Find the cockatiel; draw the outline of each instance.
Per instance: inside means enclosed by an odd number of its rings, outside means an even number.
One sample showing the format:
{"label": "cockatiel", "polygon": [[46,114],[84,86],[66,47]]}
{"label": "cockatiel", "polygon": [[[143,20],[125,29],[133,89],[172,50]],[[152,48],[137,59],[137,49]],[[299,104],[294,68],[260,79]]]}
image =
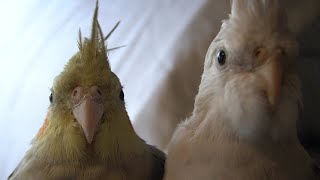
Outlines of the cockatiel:
{"label": "cockatiel", "polygon": [[156,180],[162,180],[164,169],[165,154],[154,147],[146,144],[143,140],[138,137],[133,128],[130,121],[125,108],[124,95],[119,79],[111,70],[109,65],[104,42],[105,39],[103,35],[97,19],[98,9],[98,3],[97,3],[93,19],[93,25],[90,39],[85,38],[83,42],[79,31],[79,51],[73,56],[65,67],[63,72],[55,78],[50,99],[51,102],[47,116],[43,125],[34,139],[31,148],[8,179],[14,180],[19,179],[46,180],[55,179],[108,179],[113,180],[117,179]]}
{"label": "cockatiel", "polygon": [[300,94],[299,80],[294,69],[294,60],[298,54],[297,44],[294,37],[288,30],[285,13],[276,0],[233,0],[231,13],[228,20],[224,21],[220,31],[209,47],[206,57],[199,91],[196,97],[193,114],[183,122],[177,128],[169,145],[164,179],[169,180],[213,180],[307,180],[320,179],[318,168],[299,142],[296,130],[296,121],[298,117],[298,110],[301,99]]}

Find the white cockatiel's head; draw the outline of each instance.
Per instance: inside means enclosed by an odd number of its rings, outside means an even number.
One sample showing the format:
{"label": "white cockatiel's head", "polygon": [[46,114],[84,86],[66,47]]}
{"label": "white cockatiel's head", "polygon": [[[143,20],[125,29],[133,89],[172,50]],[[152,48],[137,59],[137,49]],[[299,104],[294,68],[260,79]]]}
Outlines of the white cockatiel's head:
{"label": "white cockatiel's head", "polygon": [[296,128],[295,124],[298,116],[298,106],[300,99],[300,90],[299,81],[294,70],[294,59],[296,58],[298,50],[296,41],[293,35],[289,31],[285,13],[276,0],[234,0],[232,3],[232,8],[230,16],[228,20],[224,21],[219,33],[210,46],[206,56],[203,75],[196,101],[194,113],[213,112],[220,112],[218,113],[209,113],[220,117],[233,128],[236,133],[241,137],[251,140],[257,140],[261,138],[271,138],[276,141],[285,138],[296,137]]}

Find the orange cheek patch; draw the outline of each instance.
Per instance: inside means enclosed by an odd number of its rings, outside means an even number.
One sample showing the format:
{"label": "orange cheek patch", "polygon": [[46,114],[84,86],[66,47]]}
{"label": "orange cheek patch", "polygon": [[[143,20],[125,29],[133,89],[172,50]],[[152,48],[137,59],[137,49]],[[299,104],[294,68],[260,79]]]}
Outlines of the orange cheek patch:
{"label": "orange cheek patch", "polygon": [[48,118],[48,114],[45,119],[44,123],[40,129],[39,130],[36,136],[36,140],[37,139],[41,138],[43,134],[46,130],[48,126],[48,121],[49,123]]}

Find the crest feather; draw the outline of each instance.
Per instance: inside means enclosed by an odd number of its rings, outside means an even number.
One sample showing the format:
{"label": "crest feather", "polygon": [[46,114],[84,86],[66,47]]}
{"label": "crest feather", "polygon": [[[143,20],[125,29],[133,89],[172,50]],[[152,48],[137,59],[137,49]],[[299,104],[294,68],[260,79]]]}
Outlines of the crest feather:
{"label": "crest feather", "polygon": [[119,25],[120,23],[120,21],[118,21],[111,31],[110,31],[104,39],[105,40],[107,40],[112,34]]}
{"label": "crest feather", "polygon": [[283,28],[287,29],[286,17],[285,10],[281,6],[278,0],[233,0],[232,3],[231,13],[230,17],[230,21],[234,21],[240,24],[240,22],[244,26],[258,26],[263,29],[267,28],[275,29],[279,30],[279,29]]}
{"label": "crest feather", "polygon": [[[97,0],[96,3],[92,23],[91,33],[90,38],[84,38],[83,42],[82,39],[81,31],[79,28],[78,42],[79,52],[81,61],[92,64],[100,64],[102,59],[104,63],[106,62],[110,70],[110,66],[107,55],[107,49],[104,43],[104,38],[98,19],[99,2]],[[95,61],[94,63],[92,62]]]}
{"label": "crest feather", "polygon": [[81,30],[79,27],[78,38],[78,47],[81,51],[82,47],[82,39]]}
{"label": "crest feather", "polygon": [[90,38],[84,38],[84,40],[82,40],[82,36],[80,28],[79,31],[78,36],[79,58],[80,58],[78,62],[81,62],[87,64],[95,64],[98,66],[102,66],[101,62],[102,63],[106,63],[110,70],[109,58],[108,60],[107,52],[110,51],[123,47],[124,46],[121,46],[109,49],[106,47],[105,42],[112,34],[118,26],[120,23],[120,21],[115,25],[107,35],[105,38],[102,31],[102,29],[98,20],[99,2],[98,0],[97,0],[93,16],[92,22],[91,33]]}
{"label": "crest feather", "polygon": [[100,47],[98,47],[102,49],[101,50],[104,56],[107,57],[106,52],[106,48],[104,44],[104,39],[102,38],[104,38],[102,30],[100,25],[98,21],[99,20],[96,20],[97,26],[99,33],[100,37],[98,38],[100,43],[99,42]]}
{"label": "crest feather", "polygon": [[216,39],[217,42],[223,39],[229,48],[229,51],[235,51],[242,52],[246,49],[252,51],[257,48],[261,47],[272,48],[279,46],[292,51],[296,50],[296,42],[288,26],[286,12],[278,0],[232,0],[231,14],[228,20],[224,21],[221,29]]}
{"label": "crest feather", "polygon": [[93,49],[96,49],[96,45],[98,41],[99,43],[99,37],[97,33],[98,27],[97,29],[98,25],[98,22],[97,17],[98,19],[98,14],[99,6],[98,1],[96,1],[96,5],[94,13],[92,25],[91,38],[91,42],[93,46]]}

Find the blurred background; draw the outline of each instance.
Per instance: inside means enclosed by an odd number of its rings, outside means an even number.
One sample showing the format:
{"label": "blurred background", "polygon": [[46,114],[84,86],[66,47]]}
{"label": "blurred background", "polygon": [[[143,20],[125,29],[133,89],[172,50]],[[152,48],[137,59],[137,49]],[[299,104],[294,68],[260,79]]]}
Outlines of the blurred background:
{"label": "blurred background", "polygon": [[[110,61],[112,70],[118,75],[124,87],[127,110],[137,132],[142,137],[149,143],[165,148],[177,123],[189,116],[193,108],[193,101],[198,88],[205,54],[209,45],[219,30],[221,24],[221,20],[226,19],[230,10],[230,1],[222,0],[132,0],[100,0],[99,20],[105,35],[120,19],[121,23],[108,42],[108,47],[127,45],[126,47],[110,52]],[[77,50],[77,36],[80,27],[85,37],[89,35],[95,0],[62,1],[22,0],[14,1],[0,0],[0,129],[0,179],[5,179],[15,167],[29,147],[31,141],[42,124],[49,104],[50,88],[54,79],[63,69],[64,65]],[[320,137],[320,124],[319,120],[320,106],[320,0],[282,0],[287,10],[291,29],[296,33],[300,43],[300,57],[298,62],[298,69],[303,81],[304,107],[298,127],[302,139],[306,146],[315,147]]]}

